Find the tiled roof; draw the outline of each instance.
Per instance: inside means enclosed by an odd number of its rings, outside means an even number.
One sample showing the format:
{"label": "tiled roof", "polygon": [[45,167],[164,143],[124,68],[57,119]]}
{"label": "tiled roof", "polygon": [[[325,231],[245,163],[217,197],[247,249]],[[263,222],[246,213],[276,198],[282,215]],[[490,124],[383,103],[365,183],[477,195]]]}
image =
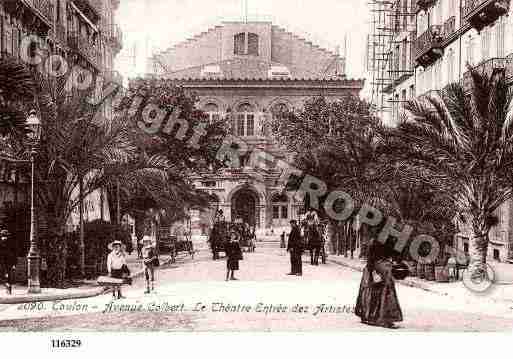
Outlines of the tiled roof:
{"label": "tiled roof", "polygon": [[225,80],[241,79],[246,80],[269,80],[269,70],[274,66],[287,67],[291,75],[290,80],[340,80],[345,78],[341,76],[321,76],[318,74],[300,69],[292,66],[287,66],[279,63],[263,61],[257,58],[244,56],[215,63],[202,66],[193,67],[175,72],[173,72],[162,75],[164,78],[177,80],[206,79],[202,74],[202,70],[207,66],[219,66],[222,75],[213,77],[217,79],[221,78]]}

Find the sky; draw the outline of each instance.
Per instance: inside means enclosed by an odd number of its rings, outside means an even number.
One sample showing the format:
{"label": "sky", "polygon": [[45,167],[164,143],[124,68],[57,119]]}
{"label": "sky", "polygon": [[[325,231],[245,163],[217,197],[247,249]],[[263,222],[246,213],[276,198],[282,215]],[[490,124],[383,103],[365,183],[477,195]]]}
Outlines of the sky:
{"label": "sky", "polygon": [[[124,33],[124,48],[118,56],[116,63],[117,68],[126,78],[144,74],[145,60],[152,52],[163,50],[217,25],[224,21],[238,21],[244,18],[245,11],[244,0],[122,0],[117,14],[117,20]],[[368,21],[369,13],[366,0],[247,0],[248,20],[270,21],[321,46],[333,51],[339,46],[343,55],[345,35],[347,38],[347,58],[346,73],[349,78],[364,78],[365,42],[369,27]]]}

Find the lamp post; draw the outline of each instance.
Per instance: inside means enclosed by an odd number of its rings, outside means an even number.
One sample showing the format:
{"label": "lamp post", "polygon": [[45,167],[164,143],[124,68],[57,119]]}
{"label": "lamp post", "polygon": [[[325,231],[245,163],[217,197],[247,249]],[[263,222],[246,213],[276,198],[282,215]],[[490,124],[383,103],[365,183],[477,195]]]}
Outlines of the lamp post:
{"label": "lamp post", "polygon": [[39,142],[41,134],[41,124],[40,120],[36,115],[36,111],[32,109],[27,119],[26,124],[29,131],[28,134],[31,144],[30,160],[31,166],[31,201],[30,224],[30,248],[27,256],[28,270],[28,293],[32,294],[41,292],[39,276],[40,266],[40,257],[37,242],[35,219],[35,203],[34,199],[35,193],[34,189],[35,185],[35,158],[37,146]]}

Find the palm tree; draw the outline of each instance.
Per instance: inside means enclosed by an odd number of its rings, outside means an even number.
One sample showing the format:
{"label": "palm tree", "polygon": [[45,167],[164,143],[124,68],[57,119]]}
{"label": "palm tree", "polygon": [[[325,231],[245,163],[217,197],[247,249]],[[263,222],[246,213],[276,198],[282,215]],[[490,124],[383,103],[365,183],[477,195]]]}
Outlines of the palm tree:
{"label": "palm tree", "polygon": [[469,68],[473,82],[471,89],[463,88],[461,84],[451,84],[437,94],[409,101],[405,105],[404,117],[397,129],[390,131],[385,139],[391,155],[400,163],[422,172],[424,178],[428,179],[430,185],[453,202],[459,212],[471,221],[473,232],[472,244],[470,252],[471,272],[482,273],[486,262],[489,234],[493,221],[495,210],[512,196],[512,186],[511,175],[513,168],[513,133],[511,113],[512,93],[506,82],[504,71],[494,70],[490,76],[482,74],[475,69]]}

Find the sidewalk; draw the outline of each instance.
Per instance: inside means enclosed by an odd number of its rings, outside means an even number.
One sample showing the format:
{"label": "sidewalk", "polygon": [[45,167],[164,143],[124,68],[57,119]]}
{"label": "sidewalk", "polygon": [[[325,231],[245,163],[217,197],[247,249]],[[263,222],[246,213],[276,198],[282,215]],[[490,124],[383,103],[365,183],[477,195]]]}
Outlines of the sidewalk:
{"label": "sidewalk", "polygon": [[[7,294],[2,286],[0,289],[0,304],[15,304],[37,302],[63,300],[87,298],[102,295],[110,289],[98,285],[95,280],[85,280],[81,286],[66,289],[46,288],[42,288],[42,292],[38,294],[27,294],[27,286],[14,285],[12,296]],[[137,253],[132,253],[127,259],[127,264],[132,275],[130,276],[134,279],[144,276],[144,270],[141,264],[141,260],[137,259]],[[167,255],[160,255],[160,266],[168,264],[171,260],[171,256]]]}
{"label": "sidewalk", "polygon": [[[487,297],[489,299],[498,302],[504,302],[513,303],[513,281],[509,281],[513,276],[513,265],[505,263],[491,262],[490,264],[496,273],[496,284],[488,291],[484,293],[475,293],[468,290],[461,281],[443,283],[425,280],[414,277],[409,277],[404,280],[397,282],[403,285],[417,288],[445,296],[455,297],[470,296],[477,298]],[[329,255],[327,259],[330,262],[353,269],[353,270],[362,272],[365,266],[365,262],[357,258],[353,259],[347,258],[343,256]]]}

